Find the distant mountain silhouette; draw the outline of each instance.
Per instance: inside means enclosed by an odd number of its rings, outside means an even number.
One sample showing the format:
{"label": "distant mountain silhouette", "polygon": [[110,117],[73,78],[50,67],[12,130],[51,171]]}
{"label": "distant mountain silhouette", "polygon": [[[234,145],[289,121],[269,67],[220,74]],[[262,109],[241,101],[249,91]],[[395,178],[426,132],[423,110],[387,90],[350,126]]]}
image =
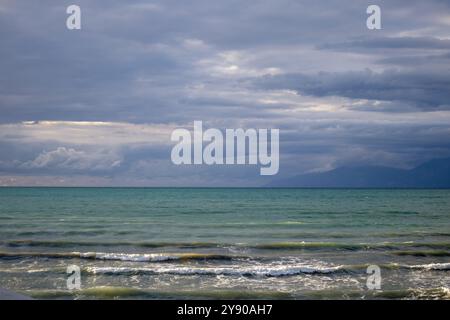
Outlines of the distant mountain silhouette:
{"label": "distant mountain silhouette", "polygon": [[303,187],[358,188],[450,188],[450,158],[440,159],[432,160],[410,170],[405,170],[386,167],[369,166],[353,167],[341,167],[327,172],[299,175],[291,178],[275,180],[268,184],[267,187]]}

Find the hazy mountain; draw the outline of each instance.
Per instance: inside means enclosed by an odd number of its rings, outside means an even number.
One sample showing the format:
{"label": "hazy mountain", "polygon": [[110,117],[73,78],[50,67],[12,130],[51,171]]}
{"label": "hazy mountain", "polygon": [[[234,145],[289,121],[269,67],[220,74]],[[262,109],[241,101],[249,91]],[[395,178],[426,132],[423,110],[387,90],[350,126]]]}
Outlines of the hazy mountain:
{"label": "hazy mountain", "polygon": [[450,158],[440,159],[432,160],[410,170],[405,170],[386,167],[369,166],[353,167],[341,167],[327,172],[299,175],[291,178],[275,180],[266,186],[271,187],[330,187],[339,188],[343,187],[366,188],[450,188]]}

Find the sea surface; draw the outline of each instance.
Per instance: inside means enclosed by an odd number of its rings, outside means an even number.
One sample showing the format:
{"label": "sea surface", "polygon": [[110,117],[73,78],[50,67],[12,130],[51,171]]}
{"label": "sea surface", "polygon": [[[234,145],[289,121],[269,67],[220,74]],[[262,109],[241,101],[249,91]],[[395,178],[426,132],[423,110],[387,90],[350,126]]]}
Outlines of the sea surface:
{"label": "sea surface", "polygon": [[[107,188],[0,188],[0,286],[37,298],[54,299],[152,299],[193,298],[336,299],[450,299],[450,190],[285,189]],[[370,264],[380,267],[381,289],[367,288],[367,268]],[[80,268],[80,289],[68,289],[67,267],[74,265]]]}

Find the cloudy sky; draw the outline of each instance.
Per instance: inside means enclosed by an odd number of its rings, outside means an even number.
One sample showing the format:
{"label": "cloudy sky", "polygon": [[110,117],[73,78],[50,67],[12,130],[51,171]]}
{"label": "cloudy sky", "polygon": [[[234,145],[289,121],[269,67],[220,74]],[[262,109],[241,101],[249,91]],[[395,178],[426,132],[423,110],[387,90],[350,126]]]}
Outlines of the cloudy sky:
{"label": "cloudy sky", "polygon": [[[445,0],[417,1],[310,0],[140,1],[34,1],[0,0],[0,185],[251,186],[263,185],[275,177],[260,177],[258,166],[174,166],[170,159],[172,129],[182,127],[191,128],[194,120],[202,120],[205,127],[224,128],[280,128],[280,170],[277,179],[308,172],[323,171],[346,165],[380,165],[401,168],[410,168],[430,159],[450,156],[450,2]],[[66,30],[66,7],[72,4],[80,5],[82,14],[82,30]],[[378,4],[382,11],[382,30],[367,30],[366,25],[366,9],[369,4]]]}

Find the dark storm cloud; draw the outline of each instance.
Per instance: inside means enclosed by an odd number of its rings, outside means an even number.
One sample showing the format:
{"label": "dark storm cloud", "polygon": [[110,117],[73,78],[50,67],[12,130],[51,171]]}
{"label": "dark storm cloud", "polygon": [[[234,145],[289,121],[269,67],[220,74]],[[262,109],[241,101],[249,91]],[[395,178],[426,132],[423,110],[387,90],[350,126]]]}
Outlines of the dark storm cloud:
{"label": "dark storm cloud", "polygon": [[401,66],[404,67],[410,67],[414,68],[419,67],[426,65],[431,66],[429,67],[435,66],[439,67],[440,66],[450,65],[450,53],[443,53],[445,54],[427,55],[414,55],[398,56],[383,58],[378,60],[377,63],[381,64]]}
{"label": "dark storm cloud", "polygon": [[369,38],[353,40],[337,43],[326,43],[318,46],[319,49],[338,50],[351,51],[357,49],[365,49],[369,50],[378,49],[418,49],[427,50],[446,49],[450,49],[450,40],[431,37],[373,37]]}
{"label": "dark storm cloud", "polygon": [[[215,82],[222,88],[237,86],[236,78],[214,77],[197,62],[203,59],[209,59],[226,50],[245,50],[256,59],[263,50],[278,50],[281,57],[286,46],[304,46],[314,56],[314,47],[327,47],[331,58],[334,50],[364,48],[448,48],[449,41],[428,37],[390,37],[389,33],[402,31],[408,22],[410,27],[423,28],[436,19],[445,3],[438,1],[428,2],[426,6],[419,1],[410,2],[406,5],[401,1],[380,1],[387,26],[380,34],[369,33],[365,26],[367,2],[346,2],[331,0],[326,2],[285,0],[281,1],[259,1],[244,3],[235,0],[220,2],[197,0],[188,3],[177,1],[134,1],[128,4],[121,1],[77,1],[82,9],[82,31],[69,31],[65,29],[66,7],[71,1],[42,1],[38,2],[8,1],[2,5],[0,24],[0,71],[0,108],[2,115],[0,122],[14,122],[28,120],[74,120],[148,122],[186,121],[201,116],[216,117],[215,112],[225,113],[218,108],[208,109],[222,104],[198,104],[202,97],[195,99],[189,97],[187,87],[193,84]],[[189,48],[182,43],[190,39],[204,41],[205,48]],[[272,67],[270,60],[260,59],[259,65]],[[303,68],[293,55],[289,64]],[[362,40],[348,40],[356,37],[366,37]],[[235,110],[226,116],[239,115]],[[319,62],[315,69],[323,71]]]}
{"label": "dark storm cloud", "polygon": [[362,99],[405,102],[423,110],[450,110],[450,74],[448,69],[443,70],[435,70],[412,72],[389,70],[379,73],[370,70],[335,73],[322,72],[315,75],[295,74],[276,76],[266,76],[256,81],[257,85],[267,89],[286,89],[295,90],[303,94],[322,97],[327,96],[338,96],[356,99]]}

